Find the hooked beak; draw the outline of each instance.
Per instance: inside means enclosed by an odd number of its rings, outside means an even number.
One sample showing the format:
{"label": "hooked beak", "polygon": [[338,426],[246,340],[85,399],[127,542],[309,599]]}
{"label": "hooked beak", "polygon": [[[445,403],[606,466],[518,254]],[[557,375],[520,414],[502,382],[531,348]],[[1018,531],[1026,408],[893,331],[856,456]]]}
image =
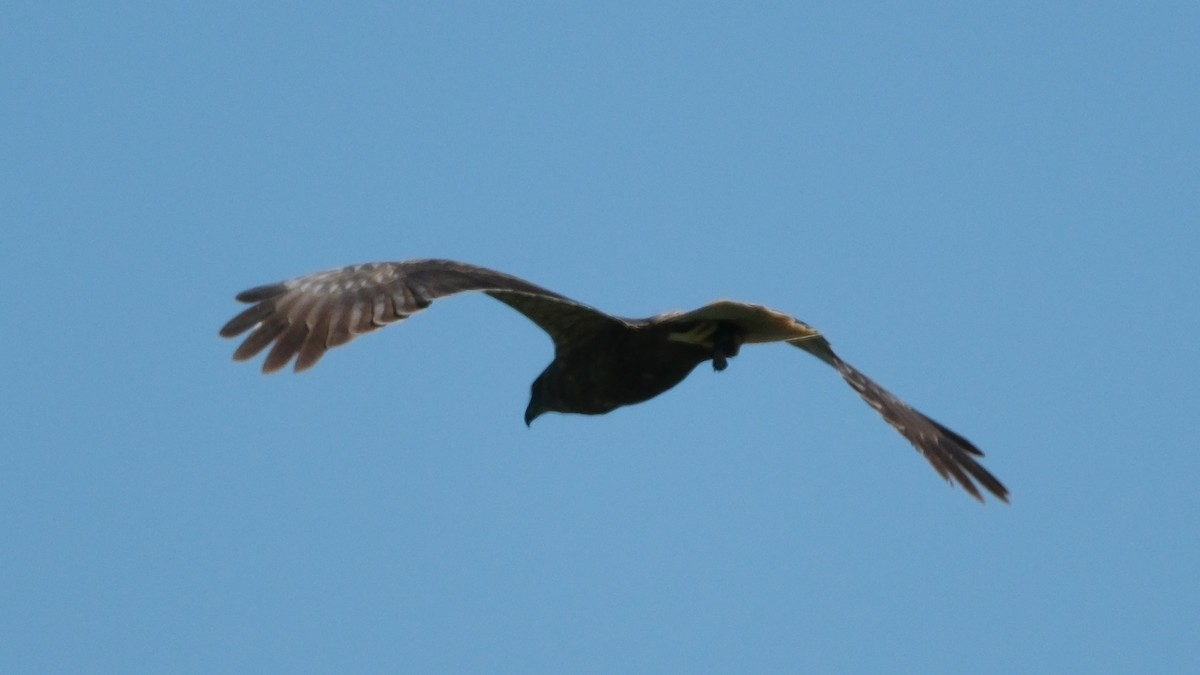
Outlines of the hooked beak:
{"label": "hooked beak", "polygon": [[524,420],[528,428],[531,425],[532,421],[542,414],[545,411],[539,407],[535,406],[535,404],[532,400],[527,407],[524,417]]}

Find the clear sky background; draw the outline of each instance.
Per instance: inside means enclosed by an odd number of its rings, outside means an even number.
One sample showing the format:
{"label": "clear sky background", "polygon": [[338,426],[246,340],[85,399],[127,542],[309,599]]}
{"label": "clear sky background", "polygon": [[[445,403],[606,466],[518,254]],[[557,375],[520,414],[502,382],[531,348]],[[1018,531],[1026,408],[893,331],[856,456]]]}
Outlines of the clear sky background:
{"label": "clear sky background", "polygon": [[[1200,11],[1196,3],[423,3],[4,3],[0,11],[0,252],[4,329],[0,479],[0,671],[7,673],[425,672],[1195,672],[1200,661],[1196,418],[1200,292]],[[528,384],[551,359],[550,341],[520,315],[483,296],[460,296],[331,354],[308,374],[263,377],[216,334],[244,288],[347,263],[445,256],[503,269],[617,314],[639,317],[728,297],[773,305],[823,329],[846,359],[987,451],[986,465],[1012,488],[1012,504],[979,504],[949,486],[829,369],[786,346],[748,348],[718,375],[705,366],[660,399],[601,417],[547,416],[524,428]]]}

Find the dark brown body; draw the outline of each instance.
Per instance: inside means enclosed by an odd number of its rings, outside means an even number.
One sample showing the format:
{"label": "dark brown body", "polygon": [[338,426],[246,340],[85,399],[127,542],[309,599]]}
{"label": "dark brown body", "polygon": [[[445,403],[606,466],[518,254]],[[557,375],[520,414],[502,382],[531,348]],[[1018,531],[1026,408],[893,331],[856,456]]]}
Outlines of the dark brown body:
{"label": "dark brown body", "polygon": [[[591,335],[587,341],[564,353],[560,353],[535,381],[532,387],[530,409],[538,414],[547,411],[593,414],[603,414],[622,406],[644,402],[672,388],[686,378],[696,366],[712,357],[712,352],[698,345],[667,340],[668,328],[661,326],[640,326],[622,330],[614,327],[601,334]],[[527,423],[537,415],[527,415]]]}

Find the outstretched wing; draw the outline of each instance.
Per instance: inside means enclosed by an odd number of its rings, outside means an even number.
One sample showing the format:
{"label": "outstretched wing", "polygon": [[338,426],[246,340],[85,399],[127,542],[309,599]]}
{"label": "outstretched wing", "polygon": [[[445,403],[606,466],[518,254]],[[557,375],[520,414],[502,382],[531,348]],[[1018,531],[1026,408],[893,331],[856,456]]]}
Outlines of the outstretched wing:
{"label": "outstretched wing", "polygon": [[447,260],[416,260],[412,261],[362,264],[321,272],[244,291],[236,296],[239,301],[253,304],[222,327],[219,334],[230,338],[254,329],[233,354],[234,360],[249,360],[274,342],[261,368],[266,373],[282,369],[294,356],[297,373],[314,365],[329,348],[343,345],[359,335],[404,319],[425,308],[438,298],[466,291],[483,291],[520,311],[549,334],[558,348],[601,324],[621,321],[570,299],[516,277],[490,269]]}
{"label": "outstretched wing", "polygon": [[982,501],[976,482],[1002,501],[1008,502],[1008,492],[1004,485],[975,460],[984,454],[968,440],[911,407],[836,355],[824,336],[806,324],[790,316],[762,306],[722,300],[690,312],[655,317],[658,322],[684,324],[706,320],[731,322],[739,327],[746,343],[786,342],[807,351],[836,369],[864,400],[879,412],[884,419],[914,445],[941,476],[952,483],[957,482],[971,495]]}
{"label": "outstretched wing", "polygon": [[878,411],[885,420],[914,445],[941,476],[952,483],[956,482],[979,501],[984,499],[974,483],[977,482],[1003,502],[1008,502],[1008,489],[976,460],[985,454],[967,439],[913,408],[835,354],[824,336],[810,339],[788,340],[789,343],[814,355],[835,368],[866,402]]}

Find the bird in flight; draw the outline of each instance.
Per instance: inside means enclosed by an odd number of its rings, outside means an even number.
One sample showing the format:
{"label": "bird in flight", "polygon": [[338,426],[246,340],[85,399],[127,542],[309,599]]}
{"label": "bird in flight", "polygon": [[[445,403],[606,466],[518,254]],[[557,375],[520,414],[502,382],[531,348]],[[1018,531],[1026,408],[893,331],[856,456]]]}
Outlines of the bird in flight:
{"label": "bird in flight", "polygon": [[456,261],[431,259],[353,265],[253,288],[236,295],[237,300],[251,305],[220,328],[220,336],[234,337],[253,329],[232,355],[235,360],[249,360],[274,342],[261,367],[264,373],[276,372],[293,360],[297,373],[313,366],[329,348],[345,344],[357,336],[401,320],[429,306],[436,299],[461,292],[480,291],[512,307],[548,333],[555,346],[555,358],[534,381],[524,419],[527,425],[545,412],[600,414],[648,400],[678,385],[698,364],[711,360],[714,371],[724,370],[743,344],[783,342],[805,351],[837,370],[849,385],[903,436],[911,442],[941,476],[983,502],[977,483],[1001,501],[1009,501],[1006,487],[976,461],[983,454],[970,441],[914,409],[840,358],[820,332],[791,316],[760,305],[721,300],[688,312],[669,312],[643,319],[618,318],[509,274]]}

